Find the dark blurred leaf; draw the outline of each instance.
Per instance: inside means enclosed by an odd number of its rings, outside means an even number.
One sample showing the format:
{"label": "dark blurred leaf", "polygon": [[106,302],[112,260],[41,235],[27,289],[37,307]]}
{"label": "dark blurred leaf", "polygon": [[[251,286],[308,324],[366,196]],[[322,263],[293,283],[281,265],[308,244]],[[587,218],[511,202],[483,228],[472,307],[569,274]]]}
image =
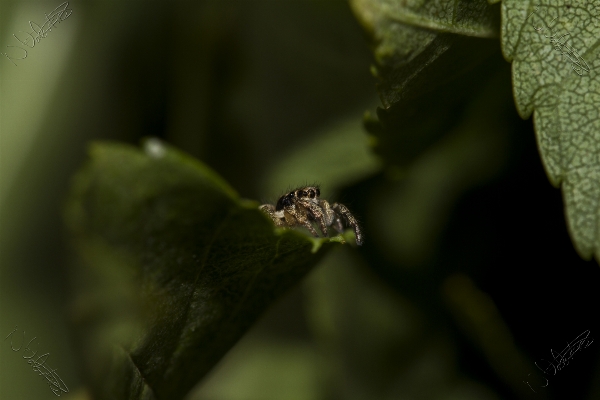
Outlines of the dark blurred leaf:
{"label": "dark blurred leaf", "polygon": [[438,140],[460,123],[461,116],[471,98],[486,82],[500,61],[496,42],[485,39],[496,37],[498,19],[497,7],[488,5],[485,1],[420,1],[396,2],[388,0],[354,0],[352,4],[357,17],[371,37],[376,64],[373,72],[379,80],[378,89],[384,109],[377,109],[377,118],[367,115],[366,122],[367,128],[375,137],[375,149],[389,166],[404,168],[411,163]]}
{"label": "dark blurred leaf", "polygon": [[502,48],[505,58],[512,62],[515,104],[522,118],[528,118],[533,112],[536,132],[541,155],[550,181],[557,187],[562,184],[566,208],[567,220],[574,245],[583,258],[588,259],[594,254],[600,259],[600,237],[598,233],[600,217],[600,159],[597,155],[600,151],[598,107],[600,103],[600,79],[597,71],[600,65],[598,39],[600,35],[600,3],[581,0],[576,0],[564,5],[561,1],[542,5],[532,2],[506,1],[502,2]]}
{"label": "dark blurred leaf", "polygon": [[488,45],[483,41],[473,40],[468,37],[485,38],[497,37],[497,7],[490,6],[483,0],[461,0],[457,1],[437,0],[416,1],[378,0],[352,0],[351,5],[357,18],[371,37],[376,63],[373,73],[381,80],[378,87],[383,105],[386,109],[403,99],[420,95],[436,87],[441,83],[449,81],[482,60],[490,52],[484,51]]}
{"label": "dark blurred leaf", "polygon": [[437,273],[439,238],[456,203],[469,190],[496,176],[507,164],[511,128],[515,120],[509,88],[510,70],[502,66],[503,61],[495,39],[499,20],[498,8],[482,0],[468,1],[427,0],[422,1],[352,0],[354,12],[371,37],[376,64],[375,74],[380,81],[379,90],[384,108],[378,108],[376,116],[366,114],[365,125],[374,138],[375,149],[387,165],[381,181],[375,183],[369,192],[371,196],[365,207],[365,230],[373,240],[367,243],[362,251],[379,260],[372,265],[377,270],[387,269],[386,264],[402,276],[401,286],[405,292],[422,291],[425,284],[436,296],[440,279]]}
{"label": "dark blurred leaf", "polygon": [[[66,213],[67,223],[81,262],[74,270],[74,281],[79,296],[74,308],[74,316],[80,329],[83,353],[88,365],[89,378],[98,398],[131,399],[181,399],[241,336],[269,304],[304,276],[338,237],[331,239],[314,239],[303,233],[290,230],[275,230],[271,222],[258,210],[255,202],[240,200],[235,192],[211,170],[196,160],[155,140],[145,142],[145,152],[124,144],[96,143],[91,148],[91,160],[75,179]],[[104,352],[108,346],[112,347],[112,360]]]}
{"label": "dark blurred leaf", "polygon": [[[383,256],[408,269],[422,267],[435,259],[439,236],[443,231],[456,203],[470,189],[494,178],[505,168],[510,158],[511,131],[520,120],[513,109],[510,88],[510,70],[501,64],[488,72],[495,74],[466,103],[463,110],[455,115],[456,124],[445,131],[442,137],[419,155],[410,165],[399,171],[394,168],[388,168],[388,183],[371,190],[373,206],[368,208],[367,222],[374,225],[365,227],[371,232],[372,242]],[[391,148],[386,151],[394,161],[402,159],[402,148]],[[413,121],[415,125],[427,123],[424,121]]]}

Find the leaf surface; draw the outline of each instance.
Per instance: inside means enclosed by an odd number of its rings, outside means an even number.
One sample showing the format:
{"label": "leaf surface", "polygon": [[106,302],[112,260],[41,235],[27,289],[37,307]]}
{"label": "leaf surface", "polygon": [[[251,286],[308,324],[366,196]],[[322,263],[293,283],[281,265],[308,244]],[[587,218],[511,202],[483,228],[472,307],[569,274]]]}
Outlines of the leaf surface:
{"label": "leaf surface", "polygon": [[[210,169],[196,160],[155,140],[145,142],[145,152],[128,145],[112,143],[96,143],[91,146],[91,159],[75,178],[66,210],[67,224],[79,258],[72,272],[77,294],[73,315],[79,328],[84,356],[88,364],[89,380],[98,398],[135,399],[181,399],[233,345],[274,300],[302,278],[338,238],[315,239],[302,232],[291,230],[276,230],[270,220],[257,209],[258,203],[240,199],[233,189]],[[107,348],[111,350],[111,357],[106,357]]]}

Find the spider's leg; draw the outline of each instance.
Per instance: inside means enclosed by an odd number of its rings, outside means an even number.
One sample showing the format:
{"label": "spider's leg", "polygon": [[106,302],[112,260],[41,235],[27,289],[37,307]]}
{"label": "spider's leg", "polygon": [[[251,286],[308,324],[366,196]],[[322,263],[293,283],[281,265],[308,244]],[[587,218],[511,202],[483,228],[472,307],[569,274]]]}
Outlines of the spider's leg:
{"label": "spider's leg", "polygon": [[281,211],[277,212],[275,206],[274,206],[270,204],[260,205],[259,209],[265,213],[273,220],[274,224],[278,227],[284,227],[288,225],[285,223],[285,219],[283,219],[282,214],[283,214]]}
{"label": "spider's leg", "polygon": [[336,214],[332,209],[330,205],[327,201],[328,200],[320,199],[319,201],[319,205],[323,211],[323,212],[325,216],[325,223],[327,226],[331,226],[335,221],[337,216],[336,215]]}
{"label": "spider's leg", "polygon": [[344,232],[344,228],[341,217],[340,217],[336,215],[332,224],[336,231],[340,233]]}
{"label": "spider's leg", "polygon": [[299,225],[303,226],[308,229],[313,236],[320,237],[316,231],[309,220],[305,212],[301,211],[293,205],[284,208],[285,219],[289,227],[290,226]]}
{"label": "spider's leg", "polygon": [[356,241],[357,245],[362,245],[363,241],[363,236],[357,221],[347,208],[347,207],[342,204],[338,203],[334,203],[332,207],[336,214],[341,215],[352,228],[355,233]]}
{"label": "spider's leg", "polygon": [[323,234],[326,238],[328,235],[327,230],[326,215],[322,207],[313,202],[309,200],[298,200],[298,203],[307,210],[307,214],[318,223],[321,230]]}

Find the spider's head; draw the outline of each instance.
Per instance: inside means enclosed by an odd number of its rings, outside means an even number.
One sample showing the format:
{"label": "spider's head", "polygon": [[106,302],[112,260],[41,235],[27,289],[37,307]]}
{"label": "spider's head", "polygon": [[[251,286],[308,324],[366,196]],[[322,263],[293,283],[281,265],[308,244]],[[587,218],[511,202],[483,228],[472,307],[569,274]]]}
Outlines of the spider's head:
{"label": "spider's head", "polygon": [[279,211],[294,204],[296,200],[301,199],[310,200],[316,202],[320,195],[320,191],[318,187],[314,186],[309,186],[296,189],[280,197],[276,205],[276,211]]}

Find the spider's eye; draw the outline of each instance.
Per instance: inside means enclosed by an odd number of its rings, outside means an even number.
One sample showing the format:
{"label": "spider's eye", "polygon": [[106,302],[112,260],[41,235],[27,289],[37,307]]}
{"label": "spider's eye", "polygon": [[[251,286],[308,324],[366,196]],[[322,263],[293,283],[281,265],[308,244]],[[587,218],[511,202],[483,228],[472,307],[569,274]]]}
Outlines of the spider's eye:
{"label": "spider's eye", "polygon": [[316,188],[316,195],[317,197],[320,196],[320,189],[318,188]]}
{"label": "spider's eye", "polygon": [[309,192],[309,196],[310,198],[314,198],[315,196],[315,191],[311,189]]}

